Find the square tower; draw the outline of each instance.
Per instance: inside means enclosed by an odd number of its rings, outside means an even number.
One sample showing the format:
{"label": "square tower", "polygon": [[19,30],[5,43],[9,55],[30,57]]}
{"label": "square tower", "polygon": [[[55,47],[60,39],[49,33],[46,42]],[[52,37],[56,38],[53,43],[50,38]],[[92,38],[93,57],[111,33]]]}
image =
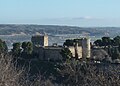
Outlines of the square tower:
{"label": "square tower", "polygon": [[44,46],[48,46],[48,36],[46,35],[34,35],[36,36],[32,36],[31,40],[33,44],[33,46],[44,47]]}
{"label": "square tower", "polygon": [[83,58],[90,58],[91,56],[91,51],[90,38],[83,38],[82,40],[82,44],[83,54]]}

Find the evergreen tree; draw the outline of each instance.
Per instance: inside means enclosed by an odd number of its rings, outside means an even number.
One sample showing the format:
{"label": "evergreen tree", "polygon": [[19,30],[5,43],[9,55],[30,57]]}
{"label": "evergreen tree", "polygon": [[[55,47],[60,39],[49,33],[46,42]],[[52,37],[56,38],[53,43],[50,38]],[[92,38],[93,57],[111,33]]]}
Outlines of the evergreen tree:
{"label": "evergreen tree", "polygon": [[61,50],[60,54],[62,55],[63,59],[63,60],[70,59],[72,57],[72,53],[71,52],[68,48],[65,48]]}
{"label": "evergreen tree", "polygon": [[104,47],[105,46],[106,48],[106,46],[111,45],[111,41],[110,37],[102,37],[102,42]]}
{"label": "evergreen tree", "polygon": [[120,43],[118,47],[119,53],[120,51]]}
{"label": "evergreen tree", "polygon": [[27,42],[23,42],[22,45],[23,52],[27,52]]}
{"label": "evergreen tree", "polygon": [[[22,47],[23,50],[22,53],[21,57],[26,58],[31,58],[33,54],[33,44],[30,42],[23,42],[21,47]],[[34,52],[34,54],[35,54],[35,53]]]}
{"label": "evergreen tree", "polygon": [[1,53],[6,52],[8,51],[8,48],[6,42],[1,40],[0,38],[0,52],[3,52]]}
{"label": "evergreen tree", "polygon": [[33,46],[31,42],[24,42],[22,43],[23,53],[29,54],[32,54],[33,48]]}
{"label": "evergreen tree", "polygon": [[19,42],[16,43],[13,43],[13,45],[12,54],[16,56],[20,56],[22,48],[21,50],[21,43]]}
{"label": "evergreen tree", "polygon": [[97,46],[102,46],[103,44],[102,40],[100,39],[97,40],[93,43]]}
{"label": "evergreen tree", "polygon": [[114,38],[115,46],[119,46],[120,44],[120,36],[117,36]]}
{"label": "evergreen tree", "polygon": [[108,47],[108,52],[109,56],[112,56],[112,46],[110,44]]}
{"label": "evergreen tree", "polygon": [[112,60],[119,59],[120,59],[120,53],[118,49],[119,48],[115,48],[112,56]]}
{"label": "evergreen tree", "polygon": [[27,42],[27,54],[32,54],[33,48],[33,46],[31,42]]}

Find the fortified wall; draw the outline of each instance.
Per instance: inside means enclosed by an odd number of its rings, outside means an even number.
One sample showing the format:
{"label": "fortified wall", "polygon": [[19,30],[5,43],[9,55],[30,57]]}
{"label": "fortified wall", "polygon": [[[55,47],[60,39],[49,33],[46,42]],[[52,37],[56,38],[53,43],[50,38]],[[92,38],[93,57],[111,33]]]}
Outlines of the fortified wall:
{"label": "fortified wall", "polygon": [[[36,36],[32,36],[31,40],[33,44],[33,51],[38,54],[40,59],[43,60],[62,60],[63,58],[60,53],[61,51],[64,47],[62,46],[48,46],[48,36],[46,35],[34,35]],[[91,52],[90,39],[88,38],[81,38],[80,42],[81,46],[80,44],[79,47],[77,43],[75,46],[71,46],[67,47],[71,52],[73,57],[76,57],[76,53],[79,59],[80,58],[90,58],[91,54]]]}

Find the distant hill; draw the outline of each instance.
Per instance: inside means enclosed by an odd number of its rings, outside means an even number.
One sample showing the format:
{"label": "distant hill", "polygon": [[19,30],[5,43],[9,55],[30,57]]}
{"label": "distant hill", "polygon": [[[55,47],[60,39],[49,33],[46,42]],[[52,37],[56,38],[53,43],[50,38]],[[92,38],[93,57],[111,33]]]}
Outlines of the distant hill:
{"label": "distant hill", "polygon": [[18,34],[23,33],[27,35],[31,35],[36,33],[37,32],[41,33],[41,34],[45,33],[54,35],[55,34],[78,34],[87,35],[85,34],[92,36],[115,36],[120,34],[120,27],[83,27],[69,26],[65,26],[49,25],[24,25],[8,24],[0,24],[0,35],[5,35]]}

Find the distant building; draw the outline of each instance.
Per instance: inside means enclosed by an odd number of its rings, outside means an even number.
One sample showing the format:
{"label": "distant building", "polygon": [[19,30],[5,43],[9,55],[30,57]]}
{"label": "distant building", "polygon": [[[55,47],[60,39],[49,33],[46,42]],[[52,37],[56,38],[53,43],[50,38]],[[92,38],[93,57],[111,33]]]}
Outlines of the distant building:
{"label": "distant building", "polygon": [[86,58],[84,59],[92,57],[91,56],[91,49],[90,42],[90,38],[82,38],[78,41],[80,42],[71,46],[68,46],[69,49],[72,53],[73,57],[76,57],[76,53],[78,56],[78,58]]}
{"label": "distant building", "polygon": [[48,46],[48,36],[46,35],[34,35],[36,36],[32,36],[31,40],[34,46]]}
{"label": "distant building", "polygon": [[32,36],[31,40],[33,44],[33,50],[34,52],[39,54],[39,58],[42,60],[58,60],[62,59],[62,57],[60,53],[60,52],[62,48],[63,47],[58,47],[56,43],[56,46],[54,43],[54,46],[48,46],[48,36],[46,35],[34,35],[36,36]]}
{"label": "distant building", "polygon": [[41,60],[55,60],[53,61],[58,60],[62,60],[62,57],[60,53],[62,49],[62,47],[46,46],[42,46],[44,47],[36,47],[34,48],[34,52],[38,53],[40,61]]}
{"label": "distant building", "polygon": [[[35,35],[37,36],[32,36],[31,40],[33,44],[33,51],[39,54],[39,58],[42,60],[62,60],[62,55],[60,54],[61,50],[65,47],[61,46],[56,45],[58,44],[53,44],[53,46],[48,46],[48,36],[46,35]],[[72,46],[67,46],[67,47],[71,52],[73,56],[73,57],[82,58],[90,58],[91,54],[90,41],[90,39],[88,38],[83,38],[78,42],[80,42],[78,46],[78,43],[77,43]]]}

